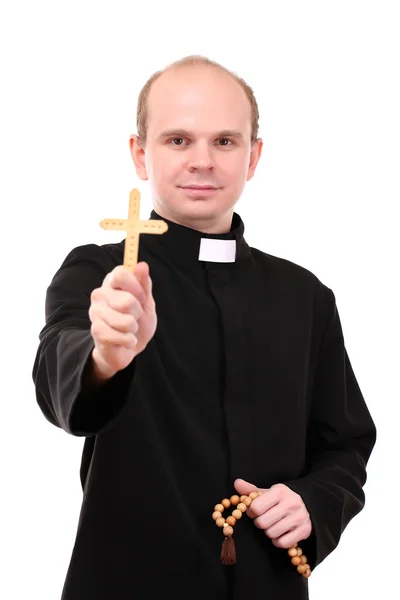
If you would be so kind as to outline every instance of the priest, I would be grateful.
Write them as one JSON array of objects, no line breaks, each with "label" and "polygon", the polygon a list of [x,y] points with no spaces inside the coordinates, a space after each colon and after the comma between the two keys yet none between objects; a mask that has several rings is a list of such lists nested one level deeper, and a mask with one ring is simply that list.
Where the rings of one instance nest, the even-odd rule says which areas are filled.
[{"label": "priest", "polygon": [[[46,322],[41,332],[33,372],[37,402],[48,421],[69,434],[85,438],[80,473],[83,496],[76,536],[62,594],[62,600],[157,599],[166,594],[178,599],[239,600],[263,596],[279,600],[307,600],[309,575],[335,549],[346,526],[363,508],[366,467],[376,439],[376,429],[349,361],[334,293],[306,268],[249,246],[244,235],[244,222],[234,207],[260,159],[263,142],[257,135],[258,110],[252,89],[234,73],[203,57],[188,57],[153,75],[139,95],[137,118],[138,133],[130,137],[130,150],[138,178],[149,183],[153,201],[150,219],[168,224],[162,235],[140,234],[138,262],[132,270],[124,266],[125,242],[82,245],[70,250],[52,279],[46,293]],[[228,537],[232,543],[229,554],[220,552]]]}]

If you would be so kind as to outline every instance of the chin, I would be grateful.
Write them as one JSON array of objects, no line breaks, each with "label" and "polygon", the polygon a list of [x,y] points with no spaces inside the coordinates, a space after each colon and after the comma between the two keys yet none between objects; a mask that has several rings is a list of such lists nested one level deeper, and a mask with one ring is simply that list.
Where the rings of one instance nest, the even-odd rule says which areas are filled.
[{"label": "chin", "polygon": [[205,200],[191,200],[183,205],[179,206],[178,211],[183,213],[208,215],[213,216],[211,215],[219,216],[220,212],[219,207],[213,203],[209,201]]}]

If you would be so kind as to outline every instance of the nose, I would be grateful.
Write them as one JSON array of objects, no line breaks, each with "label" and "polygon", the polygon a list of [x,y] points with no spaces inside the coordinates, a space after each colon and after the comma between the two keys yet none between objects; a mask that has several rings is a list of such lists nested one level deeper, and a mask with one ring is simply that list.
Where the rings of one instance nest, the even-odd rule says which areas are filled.
[{"label": "nose", "polygon": [[213,166],[214,162],[212,151],[209,146],[207,142],[198,142],[197,144],[193,144],[189,154],[188,165],[190,169],[204,170],[208,170]]}]

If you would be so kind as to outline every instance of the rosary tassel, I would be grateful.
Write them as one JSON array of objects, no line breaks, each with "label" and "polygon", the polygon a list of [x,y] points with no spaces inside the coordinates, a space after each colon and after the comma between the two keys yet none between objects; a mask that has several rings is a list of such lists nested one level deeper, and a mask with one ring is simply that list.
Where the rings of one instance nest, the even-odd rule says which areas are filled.
[{"label": "rosary tassel", "polygon": [[236,554],[235,543],[232,535],[225,537],[222,545],[221,556],[221,560],[222,564],[227,565],[231,565],[236,564]]}]

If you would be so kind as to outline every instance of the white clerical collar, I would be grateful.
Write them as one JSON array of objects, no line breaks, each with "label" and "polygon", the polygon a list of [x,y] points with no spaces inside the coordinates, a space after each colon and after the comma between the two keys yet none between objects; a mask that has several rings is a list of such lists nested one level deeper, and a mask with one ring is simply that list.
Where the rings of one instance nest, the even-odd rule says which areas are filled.
[{"label": "white clerical collar", "polygon": [[217,239],[201,238],[199,255],[198,260],[203,261],[224,263],[235,262],[236,256],[236,240],[223,240]]}]

